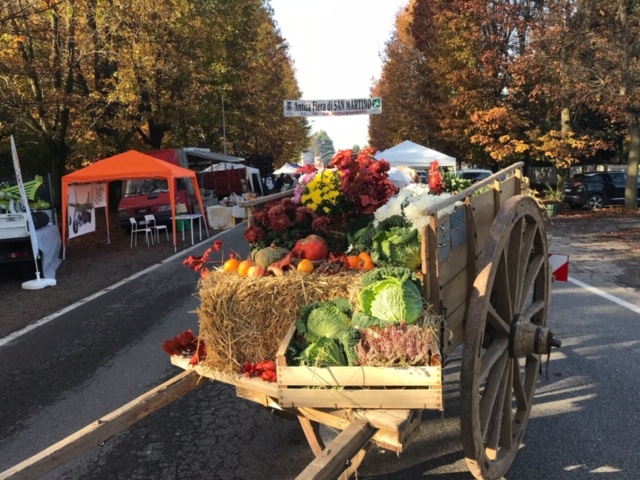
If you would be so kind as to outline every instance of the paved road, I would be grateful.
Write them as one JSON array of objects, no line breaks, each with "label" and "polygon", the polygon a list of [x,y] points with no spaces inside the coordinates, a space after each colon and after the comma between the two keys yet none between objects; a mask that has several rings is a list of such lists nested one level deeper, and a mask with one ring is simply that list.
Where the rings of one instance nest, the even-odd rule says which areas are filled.
[{"label": "paved road", "polygon": [[[164,340],[189,327],[197,331],[196,275],[181,264],[181,256],[0,348],[0,421],[0,472],[34,454],[178,373],[160,347]],[[510,480],[554,480],[604,478],[627,480],[640,478],[640,421],[636,409],[639,387],[640,314],[571,283],[554,285],[549,322],[563,341],[563,348],[551,357],[548,380],[542,375],[525,443],[508,474]],[[298,424],[279,417],[253,403],[236,398],[233,388],[216,382],[207,382],[187,395],[45,477],[52,479],[293,479],[313,458]],[[372,449],[360,470],[360,479],[409,479],[426,477],[437,480],[470,480],[462,453],[459,435],[458,376],[459,359],[455,357],[447,369],[444,417],[437,412],[424,412],[425,423],[402,455]],[[607,279],[581,273],[579,266],[574,266],[574,276],[634,305],[640,305],[640,293],[612,285]],[[239,238],[240,228],[226,233],[224,242]],[[193,252],[198,254],[209,245],[208,241]]]}]

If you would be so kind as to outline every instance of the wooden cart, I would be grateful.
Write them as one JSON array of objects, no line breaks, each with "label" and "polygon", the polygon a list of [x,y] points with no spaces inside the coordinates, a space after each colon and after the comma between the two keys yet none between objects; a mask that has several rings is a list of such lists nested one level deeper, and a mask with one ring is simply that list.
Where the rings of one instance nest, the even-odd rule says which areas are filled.
[{"label": "wooden cart", "polygon": [[[430,220],[422,233],[422,272],[424,280],[424,298],[444,320],[440,337],[441,353],[445,363],[448,355],[463,343],[460,383],[462,440],[468,467],[475,478],[498,479],[508,470],[521,444],[530,414],[542,356],[560,344],[546,327],[551,281],[543,213],[537,202],[529,196],[522,195],[522,163],[512,166],[439,203],[427,212]],[[235,385],[239,396],[297,416],[316,458],[300,475],[300,479],[334,478],[346,470],[348,476],[361,462],[369,442],[373,441],[387,449],[401,452],[411,434],[421,423],[420,409],[443,409],[442,367],[385,368],[379,367],[291,367],[286,364],[285,350],[294,332],[293,326],[277,354],[277,384],[269,384],[257,379],[226,375],[199,367],[188,367],[184,359],[174,358],[173,363],[186,369],[192,368],[202,375]],[[319,435],[320,424],[343,430],[326,449]],[[265,199],[245,203],[251,220],[251,209]]]},{"label": "wooden cart", "polygon": [[[516,456],[527,425],[543,356],[560,343],[546,327],[551,281],[543,213],[536,201],[522,193],[521,163],[503,170],[463,191],[442,201],[427,212],[428,222],[422,233],[422,272],[424,280],[424,297],[443,320],[440,336],[441,353],[444,365],[448,356],[462,344],[462,360],[460,377],[461,429],[465,457],[471,473],[478,479],[498,479],[506,472]],[[277,354],[278,383],[271,383],[241,375],[230,375],[198,365],[190,366],[187,359],[174,356],[171,363],[185,370],[182,374],[39,454],[0,474],[0,478],[28,478],[43,474],[191,390],[203,376],[234,385],[239,396],[298,419],[316,459],[297,477],[303,479],[348,478],[359,466],[371,442],[393,451],[402,452],[410,436],[420,426],[422,409],[444,410],[441,366],[404,368],[354,367],[317,368],[287,366],[284,353],[293,328]],[[319,433],[321,424],[342,431],[326,449]],[[283,193],[244,203],[251,223],[252,209],[264,201],[291,194]]]}]

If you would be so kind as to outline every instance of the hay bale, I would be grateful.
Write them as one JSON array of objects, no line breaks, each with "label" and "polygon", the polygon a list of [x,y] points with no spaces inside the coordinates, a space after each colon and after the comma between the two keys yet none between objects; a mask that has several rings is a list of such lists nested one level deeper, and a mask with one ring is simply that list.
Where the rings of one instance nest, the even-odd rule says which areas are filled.
[{"label": "hay bale", "polygon": [[198,312],[200,328],[199,339],[205,343],[208,353],[202,365],[228,373],[238,373],[246,361],[253,362],[275,359],[276,353],[287,331],[298,318],[301,307],[315,301],[326,301],[339,297],[347,298],[357,306],[362,273],[353,271],[333,275],[313,274],[304,274],[292,271],[280,277],[249,278],[214,270],[200,284],[199,294],[201,302]]}]

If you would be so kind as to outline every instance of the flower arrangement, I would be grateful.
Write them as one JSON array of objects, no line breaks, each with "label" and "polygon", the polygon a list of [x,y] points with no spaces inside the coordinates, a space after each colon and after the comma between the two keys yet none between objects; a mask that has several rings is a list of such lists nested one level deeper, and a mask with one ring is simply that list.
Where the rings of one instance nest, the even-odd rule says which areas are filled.
[{"label": "flower arrangement", "polygon": [[292,198],[284,198],[284,199],[267,203],[264,207],[256,211],[254,215],[255,225],[247,229],[243,235],[254,251],[255,250],[271,245],[279,246],[291,249],[297,241],[322,228],[323,223],[312,208],[296,203]]},{"label": "flower arrangement", "polygon": [[326,239],[332,252],[341,252],[347,247],[345,235],[349,221],[366,214],[372,214],[392,196],[399,191],[388,179],[389,163],[383,160],[373,159],[374,148],[361,149],[356,155],[352,150],[338,151],[326,169],[318,170],[311,164],[301,168],[303,174],[296,188],[294,197],[268,203],[254,214],[255,225],[246,230],[244,236],[254,250],[271,244],[291,248],[296,241],[312,233],[318,234]]},{"label": "flower arrangement", "polygon": [[340,218],[350,211],[350,206],[341,190],[341,174],[336,170],[324,169],[308,176],[308,181],[302,180],[300,202],[304,205],[312,209],[316,214],[333,218]]}]

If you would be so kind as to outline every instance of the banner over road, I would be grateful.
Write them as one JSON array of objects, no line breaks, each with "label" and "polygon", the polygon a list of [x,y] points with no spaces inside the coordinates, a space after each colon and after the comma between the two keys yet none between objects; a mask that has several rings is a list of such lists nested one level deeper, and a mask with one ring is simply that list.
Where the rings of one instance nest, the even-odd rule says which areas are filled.
[{"label": "banner over road", "polygon": [[382,114],[382,105],[381,98],[378,97],[374,98],[349,99],[327,100],[284,100],[284,117],[323,116],[343,115],[372,114]]}]

